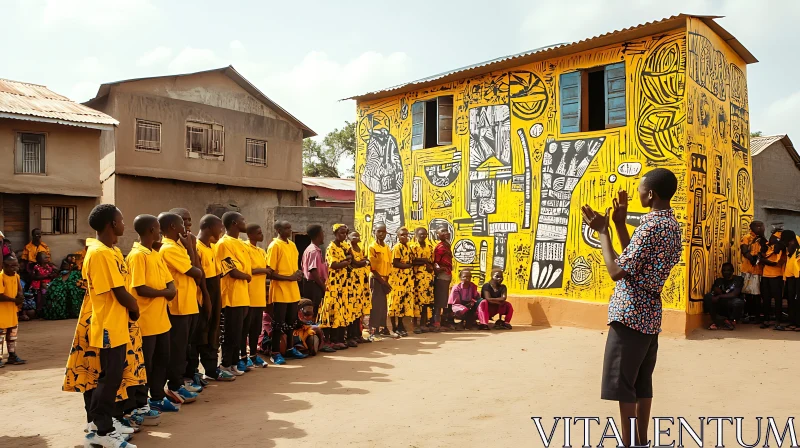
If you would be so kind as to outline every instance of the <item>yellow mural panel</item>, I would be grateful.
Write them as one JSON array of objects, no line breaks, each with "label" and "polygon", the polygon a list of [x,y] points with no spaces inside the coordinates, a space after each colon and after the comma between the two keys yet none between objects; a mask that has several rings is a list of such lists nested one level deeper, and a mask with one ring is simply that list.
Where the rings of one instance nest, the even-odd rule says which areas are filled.
[{"label": "yellow mural panel", "polygon": [[[391,234],[400,227],[451,228],[456,268],[471,267],[476,283],[484,281],[492,268],[503,268],[511,294],[563,298],[606,303],[614,285],[606,274],[597,238],[581,221],[580,206],[585,203],[602,210],[609,207],[618,190],[625,189],[633,198],[641,176],[655,167],[666,167],[676,173],[680,184],[672,205],[684,232],[685,254],[667,282],[662,295],[665,308],[687,309],[689,293],[690,219],[690,182],[698,182],[689,166],[696,147],[687,144],[687,137],[696,126],[696,118],[687,113],[687,30],[677,31],[471,78],[445,83],[404,94],[358,104],[356,226],[363,236],[371,235],[373,224],[384,222]],[[593,132],[562,132],[561,75],[624,62],[624,125]],[[421,110],[420,102],[444,98],[438,105],[448,105],[452,95],[452,143],[425,148],[415,138],[413,115]],[[628,223],[632,231],[645,211],[635,198],[629,209]],[[732,151],[720,149],[729,160]],[[712,205],[705,199],[704,208]]]},{"label": "yellow mural panel", "polygon": [[[689,204],[691,229],[690,248],[689,292],[692,299],[701,299],[710,289],[715,278],[721,276],[721,264],[730,261],[738,268],[740,260],[739,242],[743,235],[747,235],[753,218],[752,161],[750,156],[748,100],[746,78],[746,64],[701,20],[689,19],[687,33],[687,111],[689,163]],[[692,314],[703,311],[699,302],[693,302],[689,309]]]}]

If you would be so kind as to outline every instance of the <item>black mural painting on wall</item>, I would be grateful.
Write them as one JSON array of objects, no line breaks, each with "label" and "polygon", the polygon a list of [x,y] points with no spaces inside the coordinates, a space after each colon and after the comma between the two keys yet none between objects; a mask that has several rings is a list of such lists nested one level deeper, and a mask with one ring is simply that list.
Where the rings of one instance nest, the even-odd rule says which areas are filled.
[{"label": "black mural painting on wall", "polygon": [[378,222],[386,225],[390,241],[394,242],[394,234],[404,223],[402,200],[402,189],[404,181],[403,167],[396,139],[390,134],[391,124],[389,117],[382,112],[375,112],[366,116],[361,122],[360,131],[360,138],[367,142],[366,159],[361,178],[362,183],[375,194],[374,201],[373,228]]}]

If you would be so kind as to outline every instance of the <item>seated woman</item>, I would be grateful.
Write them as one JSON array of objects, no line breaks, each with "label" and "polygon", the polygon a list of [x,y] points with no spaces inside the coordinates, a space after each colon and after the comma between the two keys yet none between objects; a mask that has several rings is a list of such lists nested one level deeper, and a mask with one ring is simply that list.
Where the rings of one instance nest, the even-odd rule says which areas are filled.
[{"label": "seated woman", "polygon": [[721,328],[725,330],[733,330],[735,321],[741,320],[745,303],[741,294],[744,282],[742,277],[734,275],[734,266],[730,263],[724,263],[721,269],[722,277],[715,280],[712,286],[712,291],[705,296],[703,300],[703,305],[704,311],[710,314],[712,322],[708,329],[711,330],[717,330]]},{"label": "seated woman", "polygon": [[506,286],[502,284],[503,280],[503,273],[501,269],[494,269],[491,274],[491,278],[489,282],[483,285],[481,292],[481,300],[478,304],[477,309],[478,318],[480,323],[479,329],[484,330],[489,330],[488,321],[496,315],[500,315],[495,323],[494,329],[512,329],[510,322],[513,315],[513,308],[507,300],[507,290]]},{"label": "seated woman", "polygon": [[293,343],[294,347],[306,352],[311,356],[315,356],[319,352],[336,352],[330,345],[324,344],[324,336],[321,328],[313,324],[314,308],[313,302],[309,299],[302,298],[298,304],[298,319],[293,330]]},{"label": "seated woman", "polygon": [[448,303],[450,306],[454,317],[463,320],[454,328],[458,331],[471,328],[475,324],[477,310],[476,306],[480,297],[476,286],[472,281],[471,269],[462,269],[459,274],[460,282],[452,288]]},{"label": "seated woman", "polygon": [[85,289],[80,270],[77,266],[76,258],[76,254],[70,254],[62,261],[60,273],[48,286],[45,298],[45,305],[43,311],[43,317],[47,320],[55,320],[73,318],[78,318],[85,293]]}]

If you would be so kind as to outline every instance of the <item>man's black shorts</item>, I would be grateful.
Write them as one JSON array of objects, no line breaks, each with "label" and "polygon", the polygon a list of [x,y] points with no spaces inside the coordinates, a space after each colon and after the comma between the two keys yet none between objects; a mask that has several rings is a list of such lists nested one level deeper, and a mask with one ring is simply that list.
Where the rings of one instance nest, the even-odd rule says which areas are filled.
[{"label": "man's black shorts", "polygon": [[635,403],[640,398],[653,398],[652,375],[656,364],[658,347],[658,334],[645,334],[628,327],[619,322],[612,322],[609,326],[604,358],[601,392],[601,399],[631,403]]}]

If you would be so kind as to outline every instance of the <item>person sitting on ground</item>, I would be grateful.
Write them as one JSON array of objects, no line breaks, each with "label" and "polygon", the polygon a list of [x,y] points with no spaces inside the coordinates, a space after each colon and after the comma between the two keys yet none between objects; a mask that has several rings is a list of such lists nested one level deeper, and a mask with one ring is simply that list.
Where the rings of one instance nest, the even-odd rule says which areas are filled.
[{"label": "person sitting on ground", "polygon": [[35,303],[36,314],[41,317],[45,302],[45,298],[49,284],[56,278],[59,272],[58,268],[51,262],[49,253],[43,252],[39,252],[36,256],[36,264],[31,267],[31,282],[30,287]]},{"label": "person sitting on ground", "polygon": [[477,307],[477,311],[479,322],[479,329],[484,330],[489,330],[488,321],[497,314],[498,318],[494,325],[494,329],[512,329],[510,322],[513,315],[513,308],[507,300],[507,290],[506,286],[502,284],[503,280],[503,273],[501,269],[493,269],[491,273],[491,280],[483,285],[481,292],[482,298]]},{"label": "person sitting on ground", "polygon": [[742,297],[742,290],[744,283],[743,277],[734,275],[734,266],[730,263],[724,263],[721,269],[722,277],[715,280],[711,292],[705,295],[703,302],[703,310],[711,315],[712,322],[708,329],[713,330],[723,329],[728,330],[734,330],[734,323],[741,320],[745,303]]},{"label": "person sitting on ground", "polygon": [[80,314],[80,311],[86,290],[85,283],[82,278],[80,269],[75,269],[75,254],[69,254],[62,262],[60,272],[52,282],[48,285],[42,317],[47,320],[57,320],[77,318]]},{"label": "person sitting on ground", "polygon": [[456,330],[470,329],[474,324],[476,319],[477,305],[480,296],[477,290],[477,286],[472,282],[472,274],[470,269],[462,269],[459,274],[460,282],[452,288],[448,303],[451,307],[454,316],[463,322],[456,326]]},{"label": "person sitting on ground", "polygon": [[311,356],[315,356],[319,352],[331,353],[337,351],[325,342],[324,334],[321,328],[313,323],[314,309],[313,301],[304,297],[298,304],[298,318],[294,325],[293,332],[293,346]]}]

